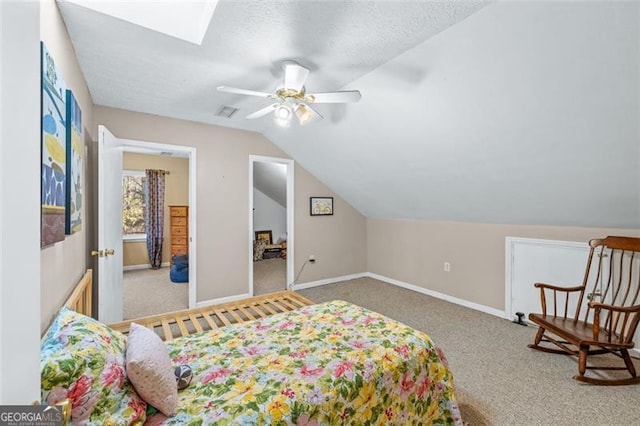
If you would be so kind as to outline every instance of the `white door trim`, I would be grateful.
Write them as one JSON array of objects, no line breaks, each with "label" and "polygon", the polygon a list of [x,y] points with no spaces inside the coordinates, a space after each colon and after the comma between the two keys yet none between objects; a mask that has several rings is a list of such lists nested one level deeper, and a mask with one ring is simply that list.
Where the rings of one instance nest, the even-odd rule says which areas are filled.
[{"label": "white door trim", "polygon": [[197,151],[195,147],[143,141],[128,139],[120,139],[123,144],[123,151],[128,152],[141,152],[141,148],[146,153],[154,155],[161,152],[171,152],[182,156],[187,155],[189,160],[189,263],[189,280],[188,285],[189,299],[189,308],[196,308],[197,284],[197,278],[196,274],[197,268],[197,213],[197,199],[196,195],[197,181],[196,165],[197,163]]},{"label": "white door trim", "polygon": [[294,246],[295,242],[294,233],[294,163],[292,159],[254,155],[249,155],[249,179],[248,183],[249,205],[248,216],[249,214],[248,227],[248,266],[249,276],[248,295],[254,296],[253,267],[253,244],[254,234],[253,230],[254,226],[253,219],[254,198],[253,183],[253,167],[255,162],[265,162],[270,163],[283,164],[287,166],[287,192],[286,196],[287,202],[286,214],[287,218],[287,280],[286,289],[292,289],[294,278]]}]

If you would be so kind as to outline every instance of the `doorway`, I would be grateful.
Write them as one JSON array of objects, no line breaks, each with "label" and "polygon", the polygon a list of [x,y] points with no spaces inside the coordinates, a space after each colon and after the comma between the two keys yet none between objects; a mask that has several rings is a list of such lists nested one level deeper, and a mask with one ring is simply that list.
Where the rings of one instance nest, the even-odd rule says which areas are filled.
[{"label": "doorway", "polygon": [[[113,248],[117,250],[104,251],[107,255],[98,257],[98,284],[99,315],[111,322],[122,321],[124,292],[122,283],[124,274],[122,205],[123,193],[123,158],[127,153],[141,154],[146,156],[179,157],[188,162],[188,169],[182,172],[188,176],[188,187],[181,189],[187,192],[188,220],[191,225],[185,243],[188,244],[190,258],[187,284],[174,284],[188,287],[187,292],[188,308],[196,307],[196,234],[196,149],[192,147],[146,142],[117,138],[101,125],[99,131],[100,146],[98,152],[99,173],[97,210],[98,214],[98,246],[105,248]],[[170,237],[165,231],[164,244],[170,244]],[[170,217],[165,214],[165,222],[170,221]],[[163,268],[168,275],[170,268]],[[113,284],[105,286],[105,282]],[[163,262],[170,260],[163,258]],[[106,160],[113,157],[112,161]]]},{"label": "doorway", "polygon": [[[160,162],[165,158],[165,164],[177,164],[175,168],[171,165],[164,168],[169,173],[165,181],[165,229],[163,246],[165,247],[164,252],[169,253],[167,249],[171,244],[171,239],[169,205],[189,205],[188,212],[189,234],[188,242],[189,250],[189,278],[187,283],[171,283],[170,286],[188,286],[187,305],[183,308],[194,308],[196,304],[196,246],[195,242],[196,228],[196,201],[195,190],[196,186],[195,159],[196,152],[195,148],[176,145],[154,143],[122,139],[123,145],[123,156],[130,155],[131,157],[138,156],[148,156],[147,158],[157,157]],[[172,189],[170,182],[179,176],[175,176],[184,172],[179,171],[179,162],[180,158],[187,162],[186,183],[185,187]],[[171,261],[170,254],[163,257],[163,267],[161,268],[163,280],[169,283],[168,277]],[[187,193],[176,198],[168,193],[173,190],[178,191],[183,190]],[[127,169],[127,164],[137,164],[133,158],[131,163],[125,162],[123,168]],[[150,167],[163,169],[163,166],[159,167]],[[169,158],[177,161],[170,162]]]},{"label": "doorway", "polygon": [[253,296],[287,289],[293,284],[294,224],[294,193],[293,189],[294,167],[293,160],[287,159],[251,155],[249,162],[249,294]]},{"label": "doorway", "polygon": [[[188,257],[183,257],[185,266],[179,265],[182,276],[176,277],[178,270],[175,266],[172,277],[171,267],[173,254],[188,255],[187,238],[188,221],[185,215],[189,205],[189,160],[187,156],[177,152],[164,151],[160,153],[129,149],[123,150],[123,289],[123,318],[127,320],[181,310],[188,308],[188,280],[185,273],[188,269]],[[159,269],[151,269],[147,245],[145,211],[147,207],[145,199],[146,173],[147,169],[164,171],[163,228],[162,262]],[[185,214],[178,221],[171,213],[180,208]]]}]

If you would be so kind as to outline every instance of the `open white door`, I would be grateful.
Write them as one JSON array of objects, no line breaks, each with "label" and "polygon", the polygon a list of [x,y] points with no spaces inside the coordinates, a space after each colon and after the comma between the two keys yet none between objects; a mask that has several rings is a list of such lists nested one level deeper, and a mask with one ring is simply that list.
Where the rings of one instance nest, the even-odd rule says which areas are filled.
[{"label": "open white door", "polygon": [[123,321],[123,273],[122,218],[122,142],[115,137],[103,126],[99,126],[98,151],[98,249],[93,252],[98,258],[98,316],[100,321],[107,323]]}]

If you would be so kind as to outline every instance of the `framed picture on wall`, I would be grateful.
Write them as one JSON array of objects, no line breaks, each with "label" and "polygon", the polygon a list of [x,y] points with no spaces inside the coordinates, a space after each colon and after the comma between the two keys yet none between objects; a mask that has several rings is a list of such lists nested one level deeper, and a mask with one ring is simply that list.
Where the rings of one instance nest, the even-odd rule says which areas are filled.
[{"label": "framed picture on wall", "polygon": [[255,231],[255,240],[258,241],[265,241],[268,245],[272,244],[272,231],[270,230],[263,230],[261,231]]},{"label": "framed picture on wall", "polygon": [[66,129],[67,122],[66,117],[66,86],[60,72],[45,45],[41,41],[41,165],[41,247],[45,247],[65,239],[66,200],[65,195],[67,174]]},{"label": "framed picture on wall", "polygon": [[82,125],[82,116],[80,108],[71,90],[66,89],[66,179],[65,208],[66,212],[65,229],[65,233],[69,235],[82,230],[81,209],[83,205],[82,183],[81,179],[83,170],[82,155],[84,149],[82,136],[83,132]]},{"label": "framed picture on wall", "polygon": [[310,197],[310,215],[314,216],[333,215],[333,197]]}]

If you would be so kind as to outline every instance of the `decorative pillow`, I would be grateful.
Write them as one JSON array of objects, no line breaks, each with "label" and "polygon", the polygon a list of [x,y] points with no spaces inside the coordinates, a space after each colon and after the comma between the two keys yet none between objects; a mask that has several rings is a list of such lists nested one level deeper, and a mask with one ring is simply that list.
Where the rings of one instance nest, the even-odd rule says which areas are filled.
[{"label": "decorative pillow", "polygon": [[138,393],[145,401],[167,416],[175,414],[177,408],[178,400],[176,381],[167,348],[158,335],[153,330],[131,322],[126,351],[126,363],[127,375]]},{"label": "decorative pillow", "polygon": [[118,424],[127,424],[145,420],[146,404],[136,393],[132,386],[126,379],[124,367],[124,353],[126,336],[93,319],[63,307],[41,341],[41,398],[43,403],[55,404],[69,398],[71,404],[71,423],[80,425],[88,422],[102,424],[107,421],[112,421]]},{"label": "decorative pillow", "polygon": [[263,259],[263,255],[266,247],[266,243],[265,240],[254,240],[254,247],[253,254],[254,252],[253,259],[254,261],[258,261]]}]

